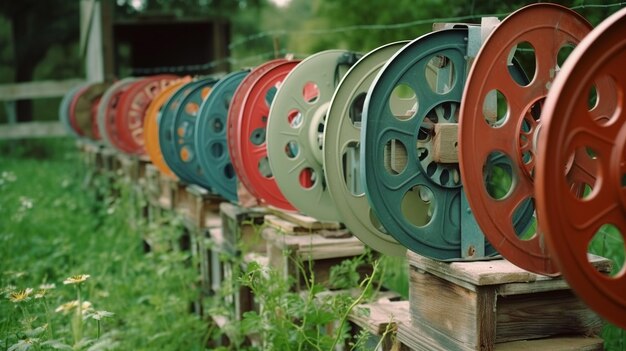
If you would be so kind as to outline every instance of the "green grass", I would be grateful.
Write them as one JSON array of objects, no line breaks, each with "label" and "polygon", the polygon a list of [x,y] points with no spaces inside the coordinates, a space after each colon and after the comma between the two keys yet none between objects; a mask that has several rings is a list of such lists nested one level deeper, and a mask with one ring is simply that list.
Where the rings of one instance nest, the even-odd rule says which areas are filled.
[{"label": "green grass", "polygon": [[[12,285],[18,289],[35,288],[44,283],[57,284],[45,299],[33,299],[20,303],[13,303],[3,296],[0,302],[0,350],[5,350],[35,333],[31,339],[39,339],[39,349],[51,349],[51,345],[41,346],[45,340],[55,339],[61,344],[76,346],[81,340],[75,340],[73,316],[53,312],[56,307],[77,297],[75,287],[63,284],[63,280],[71,275],[84,274],[91,275],[82,288],[82,298],[91,302],[96,310],[110,311],[115,315],[101,321],[102,335],[97,343],[97,322],[91,319],[82,322],[85,347],[76,349],[157,350],[202,350],[207,334],[206,323],[189,312],[189,302],[196,292],[190,285],[195,273],[183,264],[188,254],[174,250],[144,254],[140,232],[131,228],[128,215],[132,203],[123,195],[118,201],[111,198],[96,199],[93,195],[105,188],[103,184],[95,183],[86,188],[83,181],[85,172],[72,141],[63,139],[14,146],[11,154],[0,159],[0,269],[0,290]],[[165,225],[157,230],[164,236],[178,235],[174,227]],[[46,330],[40,335],[32,331],[47,324]],[[0,146],[0,151],[12,148],[5,144]],[[35,320],[29,320],[24,316],[40,316]],[[46,304],[50,312],[45,312]]]}]

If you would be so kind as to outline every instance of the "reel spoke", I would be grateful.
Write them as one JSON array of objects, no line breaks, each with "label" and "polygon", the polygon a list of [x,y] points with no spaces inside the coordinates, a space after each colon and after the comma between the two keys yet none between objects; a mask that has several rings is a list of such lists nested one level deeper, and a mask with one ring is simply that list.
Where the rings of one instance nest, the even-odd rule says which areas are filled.
[{"label": "reel spoke", "polygon": [[462,178],[470,206],[480,227],[487,238],[504,257],[520,267],[536,273],[553,275],[558,273],[558,268],[551,261],[540,234],[533,225],[535,218],[527,225],[516,225],[515,215],[525,217],[534,211],[534,180],[537,161],[537,139],[541,133],[542,125],[541,113],[545,98],[559,69],[559,61],[562,48],[579,43],[591,29],[589,24],[577,13],[561,6],[550,4],[536,4],[524,7],[507,17],[490,35],[479,52],[470,71],[462,102],[459,138],[459,157]]},{"label": "reel spoke", "polygon": [[[623,63],[626,58],[626,40],[622,35],[626,30],[626,10],[622,9],[602,23],[586,37],[572,53],[554,82],[545,104],[543,131],[539,135],[539,154],[537,166],[537,211],[542,220],[539,224],[545,234],[546,243],[568,282],[582,299],[605,318],[621,327],[626,328],[626,271],[623,260],[625,250],[626,218],[625,176],[626,125],[623,109],[623,93],[626,86]],[[615,265],[612,272],[599,272],[589,262],[587,251],[602,255],[609,255]],[[571,191],[571,181],[584,184],[584,191]]]}]

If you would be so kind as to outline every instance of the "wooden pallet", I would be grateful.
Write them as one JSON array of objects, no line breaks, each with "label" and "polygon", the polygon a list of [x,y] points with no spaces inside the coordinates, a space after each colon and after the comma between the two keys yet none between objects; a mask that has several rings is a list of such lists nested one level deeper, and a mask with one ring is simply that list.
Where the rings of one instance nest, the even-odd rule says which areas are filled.
[{"label": "wooden pallet", "polygon": [[293,233],[302,232],[306,232],[311,233],[312,231],[316,231],[324,229],[331,230],[338,230],[345,227],[339,222],[323,222],[311,217],[293,212],[286,211],[272,207],[267,207],[270,214],[275,216],[276,222],[286,226],[287,230],[285,232],[293,231]]},{"label": "wooden pallet", "polygon": [[267,212],[264,207],[246,208],[227,202],[220,203],[220,215],[222,220],[225,249],[232,253],[239,251],[248,252],[262,253],[266,252],[266,243],[260,233],[264,221],[264,217]]},{"label": "wooden pallet", "polygon": [[[563,279],[547,277],[525,271],[504,260],[447,263],[426,258],[409,252],[407,256],[410,268],[410,312],[412,323],[398,333],[401,341],[415,350],[492,350],[501,347],[506,343],[515,341],[550,338],[561,335],[587,336],[597,335],[604,322],[576,297]],[[610,261],[599,258],[593,258],[599,270],[610,271]]]},{"label": "wooden pallet", "polygon": [[409,349],[398,340],[397,336],[398,326],[404,324],[410,324],[409,315],[409,301],[396,301],[382,300],[375,302],[361,305],[354,308],[349,315],[349,319],[353,326],[351,334],[356,335],[362,330],[369,332],[370,336],[366,342],[365,349],[369,349],[374,350],[376,346],[381,347],[376,350],[387,351],[405,351]]},{"label": "wooden pallet", "polygon": [[[270,226],[263,228],[262,235],[267,243],[267,253],[270,267],[282,272],[283,276],[295,278],[295,289],[299,290],[306,286],[306,281],[314,272],[316,282],[327,285],[330,277],[330,268],[344,260],[358,256],[365,252],[365,245],[354,236],[339,238],[329,238],[316,233],[304,235],[290,235]],[[303,264],[305,275],[298,267],[298,263]],[[364,268],[363,274],[368,272],[370,268]]]}]

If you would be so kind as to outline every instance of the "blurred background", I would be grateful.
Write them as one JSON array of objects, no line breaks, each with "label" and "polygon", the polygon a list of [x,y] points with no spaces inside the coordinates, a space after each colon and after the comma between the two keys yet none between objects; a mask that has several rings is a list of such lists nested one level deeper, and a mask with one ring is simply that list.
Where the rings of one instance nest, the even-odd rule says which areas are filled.
[{"label": "blurred background", "polygon": [[[365,52],[390,42],[415,38],[431,30],[433,22],[480,22],[480,17],[486,15],[502,17],[532,1],[420,0],[369,0],[119,0],[32,0],[0,1],[0,94],[9,91],[6,84],[36,81],[56,81],[63,92],[82,80],[113,80],[133,75],[138,76],[167,72],[182,74],[205,74],[230,71],[259,64],[269,59],[290,53],[302,58],[321,50],[339,48]],[[0,98],[5,105],[0,110],[0,123],[56,120],[62,92],[30,100],[25,96],[16,101]],[[625,4],[603,0],[571,0],[555,2],[575,9],[595,25]]]}]

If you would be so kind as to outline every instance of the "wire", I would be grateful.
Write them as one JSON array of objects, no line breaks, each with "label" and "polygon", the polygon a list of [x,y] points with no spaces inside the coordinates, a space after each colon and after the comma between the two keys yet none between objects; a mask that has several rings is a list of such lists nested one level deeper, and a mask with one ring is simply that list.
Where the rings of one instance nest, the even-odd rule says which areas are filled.
[{"label": "wire", "polygon": [[[363,30],[395,30],[433,23],[448,23],[461,22],[477,18],[488,17],[503,17],[508,15],[512,12],[502,12],[504,13],[482,14],[477,14],[453,17],[426,19],[421,19],[404,23],[388,24],[356,25],[326,29],[296,30],[298,31],[277,30],[265,31],[231,42],[228,46],[230,50],[257,40],[269,37],[274,37],[290,35],[291,36],[309,36],[340,33]],[[268,52],[242,58],[227,57],[202,64],[173,66],[137,68],[131,68],[132,75],[147,75],[165,73],[200,72],[213,69],[225,63],[238,66],[242,66],[242,62],[252,62],[277,56],[285,55],[289,52],[285,49]],[[571,10],[576,10],[592,8],[602,8],[621,7],[626,6],[626,2],[618,2],[609,4],[583,4],[570,7]],[[305,57],[308,55],[304,54],[299,56]]]}]

